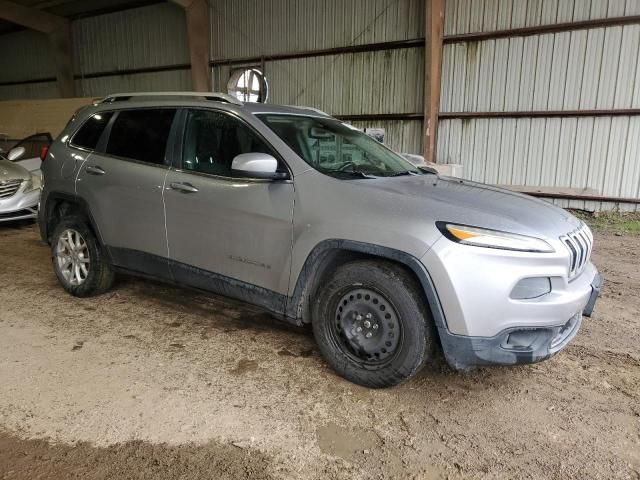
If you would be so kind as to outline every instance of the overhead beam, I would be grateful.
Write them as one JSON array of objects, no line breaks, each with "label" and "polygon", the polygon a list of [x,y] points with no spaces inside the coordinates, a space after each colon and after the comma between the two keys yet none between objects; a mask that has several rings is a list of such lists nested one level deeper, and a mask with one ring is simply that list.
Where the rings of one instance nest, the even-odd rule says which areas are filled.
[{"label": "overhead beam", "polygon": [[194,91],[205,92],[211,90],[211,77],[209,65],[210,37],[210,12],[208,0],[171,0],[176,4],[180,6],[185,10],[190,54],[192,81],[192,87]]},{"label": "overhead beam", "polygon": [[0,18],[1,18],[33,30],[48,34],[65,27],[69,24],[67,19],[33,8],[28,7],[5,0],[0,0]]},{"label": "overhead beam", "polygon": [[425,0],[425,41],[424,104],[424,157],[426,162],[436,162],[436,147],[440,94],[444,14],[444,6],[445,0]]},{"label": "overhead beam", "polygon": [[56,77],[61,97],[75,97],[75,86],[73,74],[71,28],[70,23],[67,19],[33,8],[28,7],[5,0],[0,0],[0,18],[36,31],[47,34],[53,53],[53,57],[56,70]]}]

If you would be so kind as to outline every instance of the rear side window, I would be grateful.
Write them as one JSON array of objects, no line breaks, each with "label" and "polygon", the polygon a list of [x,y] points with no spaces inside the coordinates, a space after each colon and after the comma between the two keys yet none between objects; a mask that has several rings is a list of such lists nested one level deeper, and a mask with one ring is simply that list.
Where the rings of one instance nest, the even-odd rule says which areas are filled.
[{"label": "rear side window", "polygon": [[165,159],[165,151],[171,126],[177,109],[145,109],[143,110],[123,110],[119,112],[111,128],[106,153],[115,156],[156,164],[163,164]]},{"label": "rear side window", "polygon": [[95,114],[87,120],[73,137],[70,143],[75,146],[93,150],[95,149],[103,132],[109,121],[113,115],[113,112],[105,112],[101,113]]}]

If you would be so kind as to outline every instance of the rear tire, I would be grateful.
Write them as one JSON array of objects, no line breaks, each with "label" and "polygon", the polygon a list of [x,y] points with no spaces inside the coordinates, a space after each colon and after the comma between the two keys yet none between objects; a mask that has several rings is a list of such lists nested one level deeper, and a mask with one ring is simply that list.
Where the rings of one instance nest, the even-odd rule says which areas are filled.
[{"label": "rear tire", "polygon": [[313,304],[312,324],[315,338],[324,357],[339,375],[355,383],[369,387],[380,388],[398,385],[415,375],[425,363],[432,361],[436,342],[432,319],[415,279],[401,267],[389,262],[368,260],[350,262],[338,268],[333,277],[320,291]]},{"label": "rear tire", "polygon": [[69,293],[77,297],[87,297],[102,294],[110,288],[114,280],[114,272],[102,247],[84,218],[78,216],[74,216],[63,220],[55,227],[51,242],[53,269],[62,287]]}]

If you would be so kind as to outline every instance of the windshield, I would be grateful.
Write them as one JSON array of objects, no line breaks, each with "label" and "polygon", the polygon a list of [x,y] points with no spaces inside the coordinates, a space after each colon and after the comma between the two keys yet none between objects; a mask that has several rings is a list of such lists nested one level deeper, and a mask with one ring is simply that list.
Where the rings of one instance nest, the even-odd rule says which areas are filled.
[{"label": "windshield", "polygon": [[320,172],[340,178],[361,178],[384,177],[404,175],[423,174],[420,170],[380,143],[356,128],[334,119],[281,114],[258,114],[259,118],[308,164]]}]

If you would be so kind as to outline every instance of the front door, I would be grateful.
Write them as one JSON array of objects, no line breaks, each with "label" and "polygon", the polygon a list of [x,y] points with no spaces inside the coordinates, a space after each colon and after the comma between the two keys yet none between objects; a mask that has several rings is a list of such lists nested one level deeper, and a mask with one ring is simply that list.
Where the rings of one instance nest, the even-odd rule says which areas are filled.
[{"label": "front door", "polygon": [[282,303],[288,288],[292,234],[294,187],[291,180],[273,181],[260,179],[234,178],[231,172],[231,162],[237,154],[259,152],[277,155],[264,139],[245,123],[232,115],[221,111],[192,109],[186,111],[182,147],[175,165],[168,173],[164,192],[167,232],[172,272],[177,281],[236,297],[242,297],[254,303],[278,309],[283,305],[271,305],[272,299]]}]

